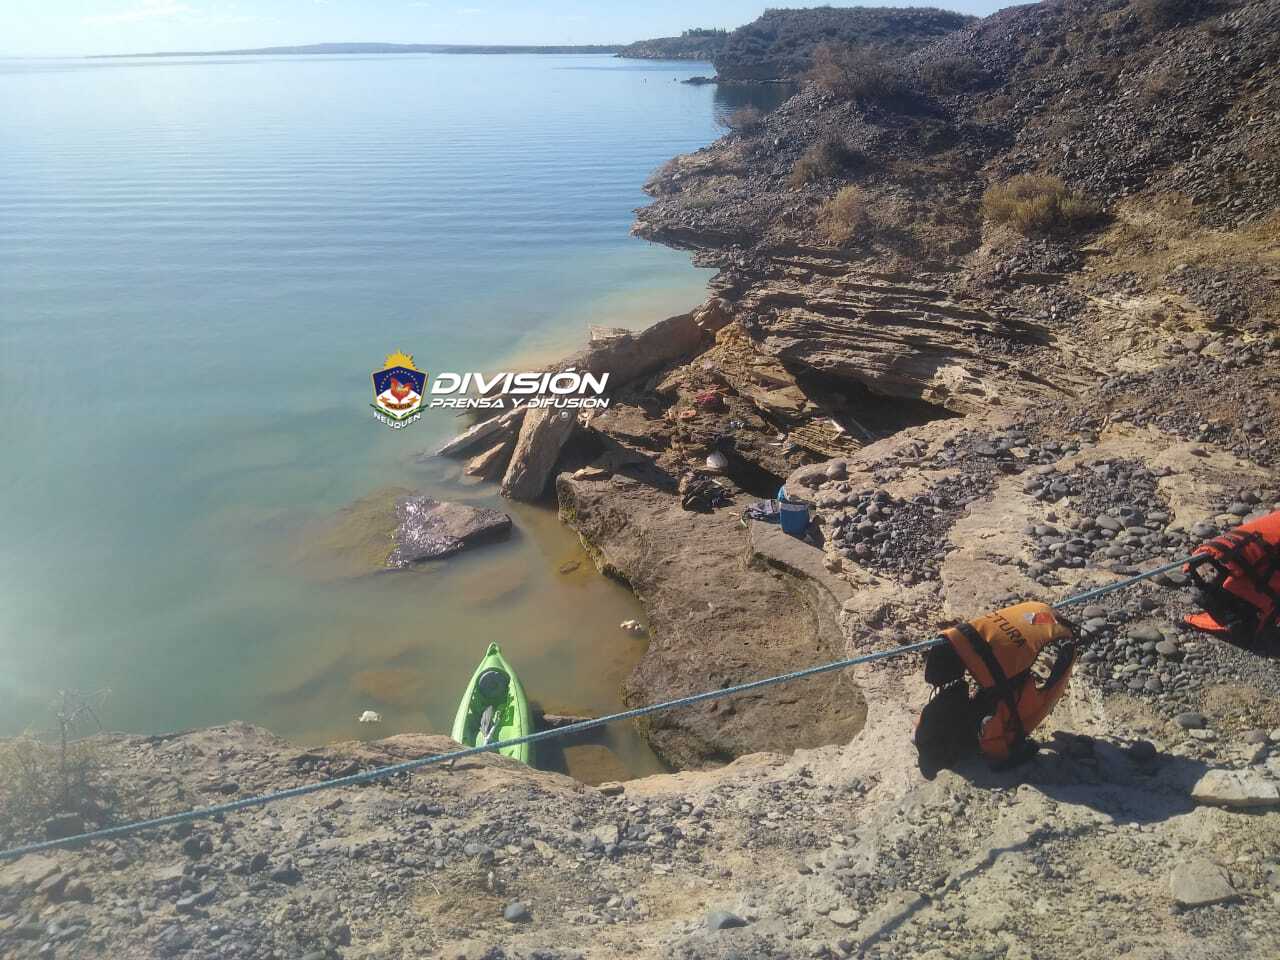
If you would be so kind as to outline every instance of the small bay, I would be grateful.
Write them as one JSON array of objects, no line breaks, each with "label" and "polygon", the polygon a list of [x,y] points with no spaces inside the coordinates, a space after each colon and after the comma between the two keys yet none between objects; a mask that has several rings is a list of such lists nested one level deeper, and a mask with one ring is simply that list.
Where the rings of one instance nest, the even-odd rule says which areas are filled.
[{"label": "small bay", "polygon": [[[0,440],[5,464],[0,491],[0,735],[50,726],[49,703],[60,688],[111,691],[100,714],[107,728],[151,733],[245,719],[302,742],[420,730],[446,732],[467,677],[490,641],[499,640],[535,700],[556,711],[601,712],[621,707],[620,686],[646,642],[617,626],[641,613],[628,591],[600,576],[550,509],[513,505],[459,476],[457,464],[418,458],[457,427],[451,415],[431,414],[405,430],[389,430],[372,418],[370,375],[391,351],[407,351],[424,371],[490,369],[577,346],[591,324],[640,327],[698,303],[708,278],[682,254],[628,236],[645,177],[667,159],[717,137],[716,114],[738,104],[676,80],[712,70],[709,64],[624,61],[604,56],[389,55],[0,61]],[[511,511],[517,528],[513,541],[405,572],[373,573],[396,493],[410,490]],[[631,773],[656,769],[656,762],[629,728],[606,735],[613,757]],[[354,720],[364,708],[380,711],[385,721],[372,729]]]}]

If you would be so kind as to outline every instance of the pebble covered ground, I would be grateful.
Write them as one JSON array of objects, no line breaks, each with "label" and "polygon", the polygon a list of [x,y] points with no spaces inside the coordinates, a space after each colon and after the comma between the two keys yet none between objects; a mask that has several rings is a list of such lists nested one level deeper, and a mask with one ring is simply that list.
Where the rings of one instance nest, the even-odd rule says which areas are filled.
[{"label": "pebble covered ground", "polygon": [[[857,489],[841,460],[799,472],[823,518],[828,554],[892,577],[904,584],[936,582],[947,553],[948,530],[975,500],[990,498],[993,485],[1000,476],[1017,477],[1020,491],[1041,505],[1038,519],[1019,528],[1029,548],[1021,569],[1050,596],[1062,596],[1071,574],[1097,570],[1125,577],[1190,554],[1198,545],[1235,525],[1280,509],[1280,488],[1266,484],[1228,488],[1216,493],[1204,517],[1184,526],[1177,524],[1159,484],[1174,471],[1129,456],[1091,456],[1103,420],[1153,430],[1169,439],[1208,445],[1267,467],[1276,444],[1274,421],[1257,415],[1259,401],[1224,406],[1212,424],[1201,423],[1194,406],[1176,415],[1153,417],[1145,414],[1172,382],[1221,383],[1224,372],[1243,368],[1252,384],[1273,379],[1274,353],[1258,345],[1226,341],[1217,360],[1184,353],[1147,375],[1114,377],[1103,391],[1109,408],[1069,407],[1048,417],[1032,412],[1020,425],[989,433],[962,428],[931,450],[924,442],[910,443],[868,466],[877,481],[888,486],[918,472],[928,480],[925,493],[898,499],[881,489]],[[1105,695],[1124,694],[1156,704],[1169,715],[1193,713],[1205,689],[1222,684],[1241,684],[1270,696],[1280,696],[1279,644],[1272,638],[1226,640],[1188,627],[1183,618],[1200,610],[1190,578],[1180,568],[1068,612],[1087,641],[1078,670]],[[1229,387],[1231,396],[1250,387],[1248,382]],[[1205,446],[1192,446],[1191,455],[1208,455]],[[1010,594],[1008,603],[1028,598]]]},{"label": "pebble covered ground", "polygon": [[[1267,466],[1276,466],[1279,453],[1274,439],[1280,427],[1274,363],[1279,343],[1271,337],[1248,340],[1220,336],[1198,337],[1188,343],[1165,345],[1169,361],[1148,372],[1116,375],[1101,383],[1100,395],[1105,404],[1124,407],[1115,417],[1138,426],[1152,426],[1187,440],[1211,441],[1240,456]],[[1203,352],[1210,344],[1217,349],[1212,355]]]},{"label": "pebble covered ground", "polygon": [[[494,758],[281,804],[276,807],[0,866],[0,946],[5,956],[328,960],[445,957],[466,960],[570,960],[613,956],[705,958],[860,957],[905,960],[936,949],[940,958],[1103,956],[1106,949],[1204,944],[1262,958],[1280,941],[1280,856],[1272,813],[1251,817],[1189,803],[1187,791],[1210,757],[1223,768],[1280,770],[1280,729],[1242,746],[1181,735],[1213,732],[1203,717],[1165,740],[1056,733],[1031,765],[1011,774],[991,774],[975,766],[928,783],[895,774],[891,756],[906,756],[905,717],[855,748],[830,747],[790,759],[769,757],[713,776],[652,779],[595,790]],[[445,740],[414,735],[305,753],[256,729],[239,725],[154,741],[128,736],[103,745],[114,760],[149,766],[155,786],[172,798],[243,793],[444,745]],[[1052,934],[1051,914],[1033,907],[1047,900],[1088,915],[1068,945]],[[1200,876],[1205,849],[1194,837],[1213,823],[1215,858],[1231,865],[1226,879]]]}]

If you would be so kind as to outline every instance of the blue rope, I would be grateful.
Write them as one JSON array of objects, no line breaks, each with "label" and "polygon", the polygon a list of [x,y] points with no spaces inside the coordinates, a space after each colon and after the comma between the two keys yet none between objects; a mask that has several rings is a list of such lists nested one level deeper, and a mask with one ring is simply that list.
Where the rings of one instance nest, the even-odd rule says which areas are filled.
[{"label": "blue rope", "polygon": [[159,828],[240,811],[333,788],[371,782],[431,765],[465,758],[514,746],[563,737],[614,722],[633,719],[659,712],[735,695],[848,667],[928,649],[945,642],[941,637],[857,657],[836,661],[780,675],[658,703],[523,736],[411,760],[359,773],[193,810],[89,832],[70,837],[36,843],[0,852],[0,860],[14,858],[27,854],[89,841],[114,838],[144,830]]},{"label": "blue rope", "polygon": [[[192,810],[0,851],[0,860],[13,859],[31,853],[66,847],[91,841],[111,839],[147,830],[216,817],[330,789],[372,782],[432,765],[461,759],[510,747],[564,737],[613,723],[732,696],[859,665],[924,651],[946,643],[945,639],[938,637],[930,639],[723,688],[661,702],[510,739],[419,758],[354,774]],[[1083,602],[1123,588],[1183,564],[1187,557],[1146,572],[1060,601],[1054,606],[1061,607]]]},{"label": "blue rope", "polygon": [[1193,558],[1189,555],[1167,563],[1154,569],[1094,589],[1059,602],[1054,606],[1059,608],[1085,602],[1129,586],[1133,584],[1153,577],[1186,564]]}]

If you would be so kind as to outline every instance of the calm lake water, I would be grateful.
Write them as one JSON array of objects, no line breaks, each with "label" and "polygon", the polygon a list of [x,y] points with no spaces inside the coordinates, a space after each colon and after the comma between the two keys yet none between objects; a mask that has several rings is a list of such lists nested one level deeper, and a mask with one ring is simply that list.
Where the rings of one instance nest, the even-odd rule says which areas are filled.
[{"label": "calm lake water", "polygon": [[[741,99],[673,82],[711,65],[620,61],[607,57],[425,55],[0,62],[0,531],[0,734],[50,725],[49,703],[60,687],[111,691],[100,714],[106,728],[151,732],[244,719],[304,742],[416,730],[447,731],[463,685],[490,640],[499,640],[535,699],[554,709],[601,711],[619,707],[619,685],[645,646],[617,625],[640,612],[629,592],[597,575],[551,511],[510,505],[460,477],[455,463],[416,459],[456,427],[444,414],[395,432],[372,420],[370,375],[394,349],[413,354],[425,370],[491,369],[579,344],[589,324],[642,326],[700,302],[706,277],[678,253],[627,236],[645,175],[668,158],[716,138],[715,116]],[[390,504],[405,489],[510,509],[518,527],[514,541],[406,573],[371,573],[387,546]],[[614,730],[605,743],[633,773],[656,766],[632,730]],[[354,722],[364,708],[383,713],[376,729]]]}]

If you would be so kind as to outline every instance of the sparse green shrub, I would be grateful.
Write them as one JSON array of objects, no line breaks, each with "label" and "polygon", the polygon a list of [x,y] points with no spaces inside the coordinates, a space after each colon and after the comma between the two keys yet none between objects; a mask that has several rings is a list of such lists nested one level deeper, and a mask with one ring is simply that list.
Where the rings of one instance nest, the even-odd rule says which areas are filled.
[{"label": "sparse green shrub", "polygon": [[739,133],[749,133],[757,131],[763,125],[764,113],[755,106],[748,105],[740,108],[719,120],[720,124],[731,131]]},{"label": "sparse green shrub", "polygon": [[818,226],[832,243],[843,244],[850,241],[869,225],[869,214],[865,192],[859,187],[851,185],[841,188],[837,193],[823,204],[818,213]]},{"label": "sparse green shrub", "polygon": [[1021,175],[991,187],[984,193],[982,206],[985,217],[996,222],[1008,224],[1025,235],[1071,232],[1082,229],[1098,221],[1101,216],[1101,210],[1097,203],[1081,194],[1069,190],[1061,179],[1053,176]]},{"label": "sparse green shrub", "polygon": [[851,148],[837,134],[829,133],[811,145],[797,160],[793,166],[790,178],[791,185],[797,188],[815,181],[837,177],[846,170],[864,163],[865,159],[861,152]]},{"label": "sparse green shrub", "polygon": [[891,103],[907,99],[911,90],[906,78],[899,68],[867,50],[831,44],[823,44],[815,49],[809,77],[823,89],[842,100],[856,100],[868,103]]}]

